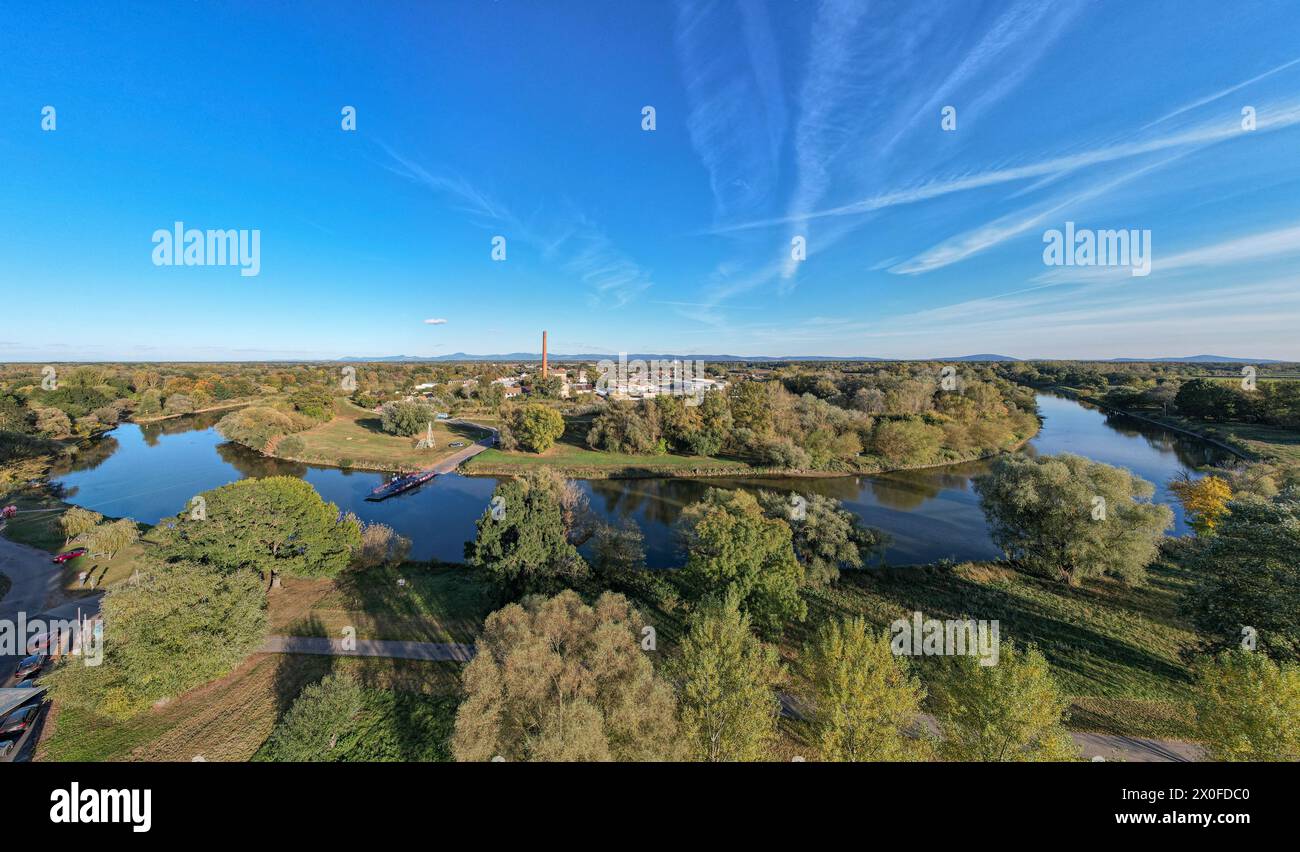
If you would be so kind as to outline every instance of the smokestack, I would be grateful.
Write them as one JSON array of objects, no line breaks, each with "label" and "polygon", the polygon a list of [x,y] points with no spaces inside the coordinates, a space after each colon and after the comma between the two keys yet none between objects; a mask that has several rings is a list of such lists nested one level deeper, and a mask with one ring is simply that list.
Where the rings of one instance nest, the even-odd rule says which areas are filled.
[{"label": "smokestack", "polygon": [[544,329],[543,333],[542,344],[542,363],[541,374],[543,378],[548,378],[547,338],[547,333]]}]

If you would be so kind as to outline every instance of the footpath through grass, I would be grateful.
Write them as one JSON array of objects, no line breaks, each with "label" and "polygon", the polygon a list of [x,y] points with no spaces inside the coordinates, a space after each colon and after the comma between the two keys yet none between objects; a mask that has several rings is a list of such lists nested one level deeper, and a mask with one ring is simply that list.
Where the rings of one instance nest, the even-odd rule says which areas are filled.
[{"label": "footpath through grass", "polygon": [[449,760],[446,743],[454,717],[460,665],[456,663],[298,655],[253,654],[232,673],[125,721],[110,720],[82,710],[54,708],[36,758],[44,761],[246,761],[252,759],[304,686],[332,671],[351,671],[365,687],[366,709],[354,732],[340,746],[339,759],[374,760]]}]

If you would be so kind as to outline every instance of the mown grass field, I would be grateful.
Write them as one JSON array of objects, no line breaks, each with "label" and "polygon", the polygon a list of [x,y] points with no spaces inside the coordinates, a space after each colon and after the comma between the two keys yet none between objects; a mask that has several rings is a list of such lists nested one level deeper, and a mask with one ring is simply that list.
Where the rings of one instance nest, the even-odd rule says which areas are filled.
[{"label": "mown grass field", "polygon": [[[423,563],[408,563],[400,567],[348,572],[336,580],[285,577],[282,588],[269,594],[269,633],[285,635],[340,637],[344,628],[355,628],[357,638],[456,643],[472,643],[490,607],[491,596],[469,569],[458,566],[429,566]],[[399,586],[399,577],[407,582]]]},{"label": "mown grass field", "polygon": [[435,447],[431,450],[416,450],[415,445],[424,434],[414,437],[399,437],[382,431],[378,414],[345,401],[338,401],[335,416],[331,421],[294,435],[304,443],[303,451],[291,454],[282,452],[281,446],[287,438],[282,438],[273,449],[273,454],[299,461],[343,467],[382,470],[412,470],[428,467],[461,449],[449,446],[455,442],[473,443],[485,437],[484,431],[468,426],[443,422],[433,422],[433,436]]},{"label": "mown grass field", "polygon": [[339,759],[390,760],[447,760],[446,741],[454,715],[460,665],[455,663],[294,655],[254,654],[230,674],[126,721],[112,721],[81,710],[54,707],[38,749],[37,760],[78,761],[250,761],[304,686],[334,670],[352,672],[366,688],[366,709],[352,735],[340,744]]}]

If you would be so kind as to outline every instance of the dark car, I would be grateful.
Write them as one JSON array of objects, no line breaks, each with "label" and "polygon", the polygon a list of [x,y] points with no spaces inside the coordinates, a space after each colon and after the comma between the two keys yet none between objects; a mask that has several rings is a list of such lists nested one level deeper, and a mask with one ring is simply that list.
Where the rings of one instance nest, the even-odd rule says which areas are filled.
[{"label": "dark car", "polygon": [[84,547],[78,547],[64,553],[59,554],[52,559],[55,564],[60,564],[84,555],[89,551]]},{"label": "dark car", "polygon": [[0,737],[21,736],[35,721],[41,709],[39,704],[32,704],[18,709],[12,712],[2,720],[0,720]]},{"label": "dark car", "polygon": [[20,661],[14,672],[14,678],[19,681],[25,678],[33,676],[39,673],[45,664],[47,658],[45,654],[37,653],[29,656]]}]

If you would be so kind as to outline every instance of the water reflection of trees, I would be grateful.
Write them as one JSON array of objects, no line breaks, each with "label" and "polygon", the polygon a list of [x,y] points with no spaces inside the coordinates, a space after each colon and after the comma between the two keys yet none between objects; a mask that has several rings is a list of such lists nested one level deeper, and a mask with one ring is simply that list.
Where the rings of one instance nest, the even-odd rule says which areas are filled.
[{"label": "water reflection of trees", "polygon": [[1129,416],[1112,412],[1106,415],[1106,425],[1115,432],[1130,438],[1141,438],[1154,450],[1163,454],[1173,454],[1181,465],[1191,468],[1216,464],[1231,458],[1229,454],[1208,443]]},{"label": "water reflection of trees", "polygon": [[119,449],[120,443],[113,435],[106,435],[79,444],[74,455],[60,457],[51,468],[51,477],[62,476],[72,472],[92,470],[100,466]]},{"label": "water reflection of trees", "polygon": [[140,433],[146,445],[153,447],[157,445],[161,436],[181,434],[188,432],[205,430],[214,427],[229,411],[208,412],[152,422],[139,425]]},{"label": "water reflection of trees", "polygon": [[216,451],[221,459],[239,471],[245,478],[260,478],[272,476],[288,476],[304,478],[308,470],[308,466],[304,464],[268,457],[233,442],[224,442],[216,446]]}]

